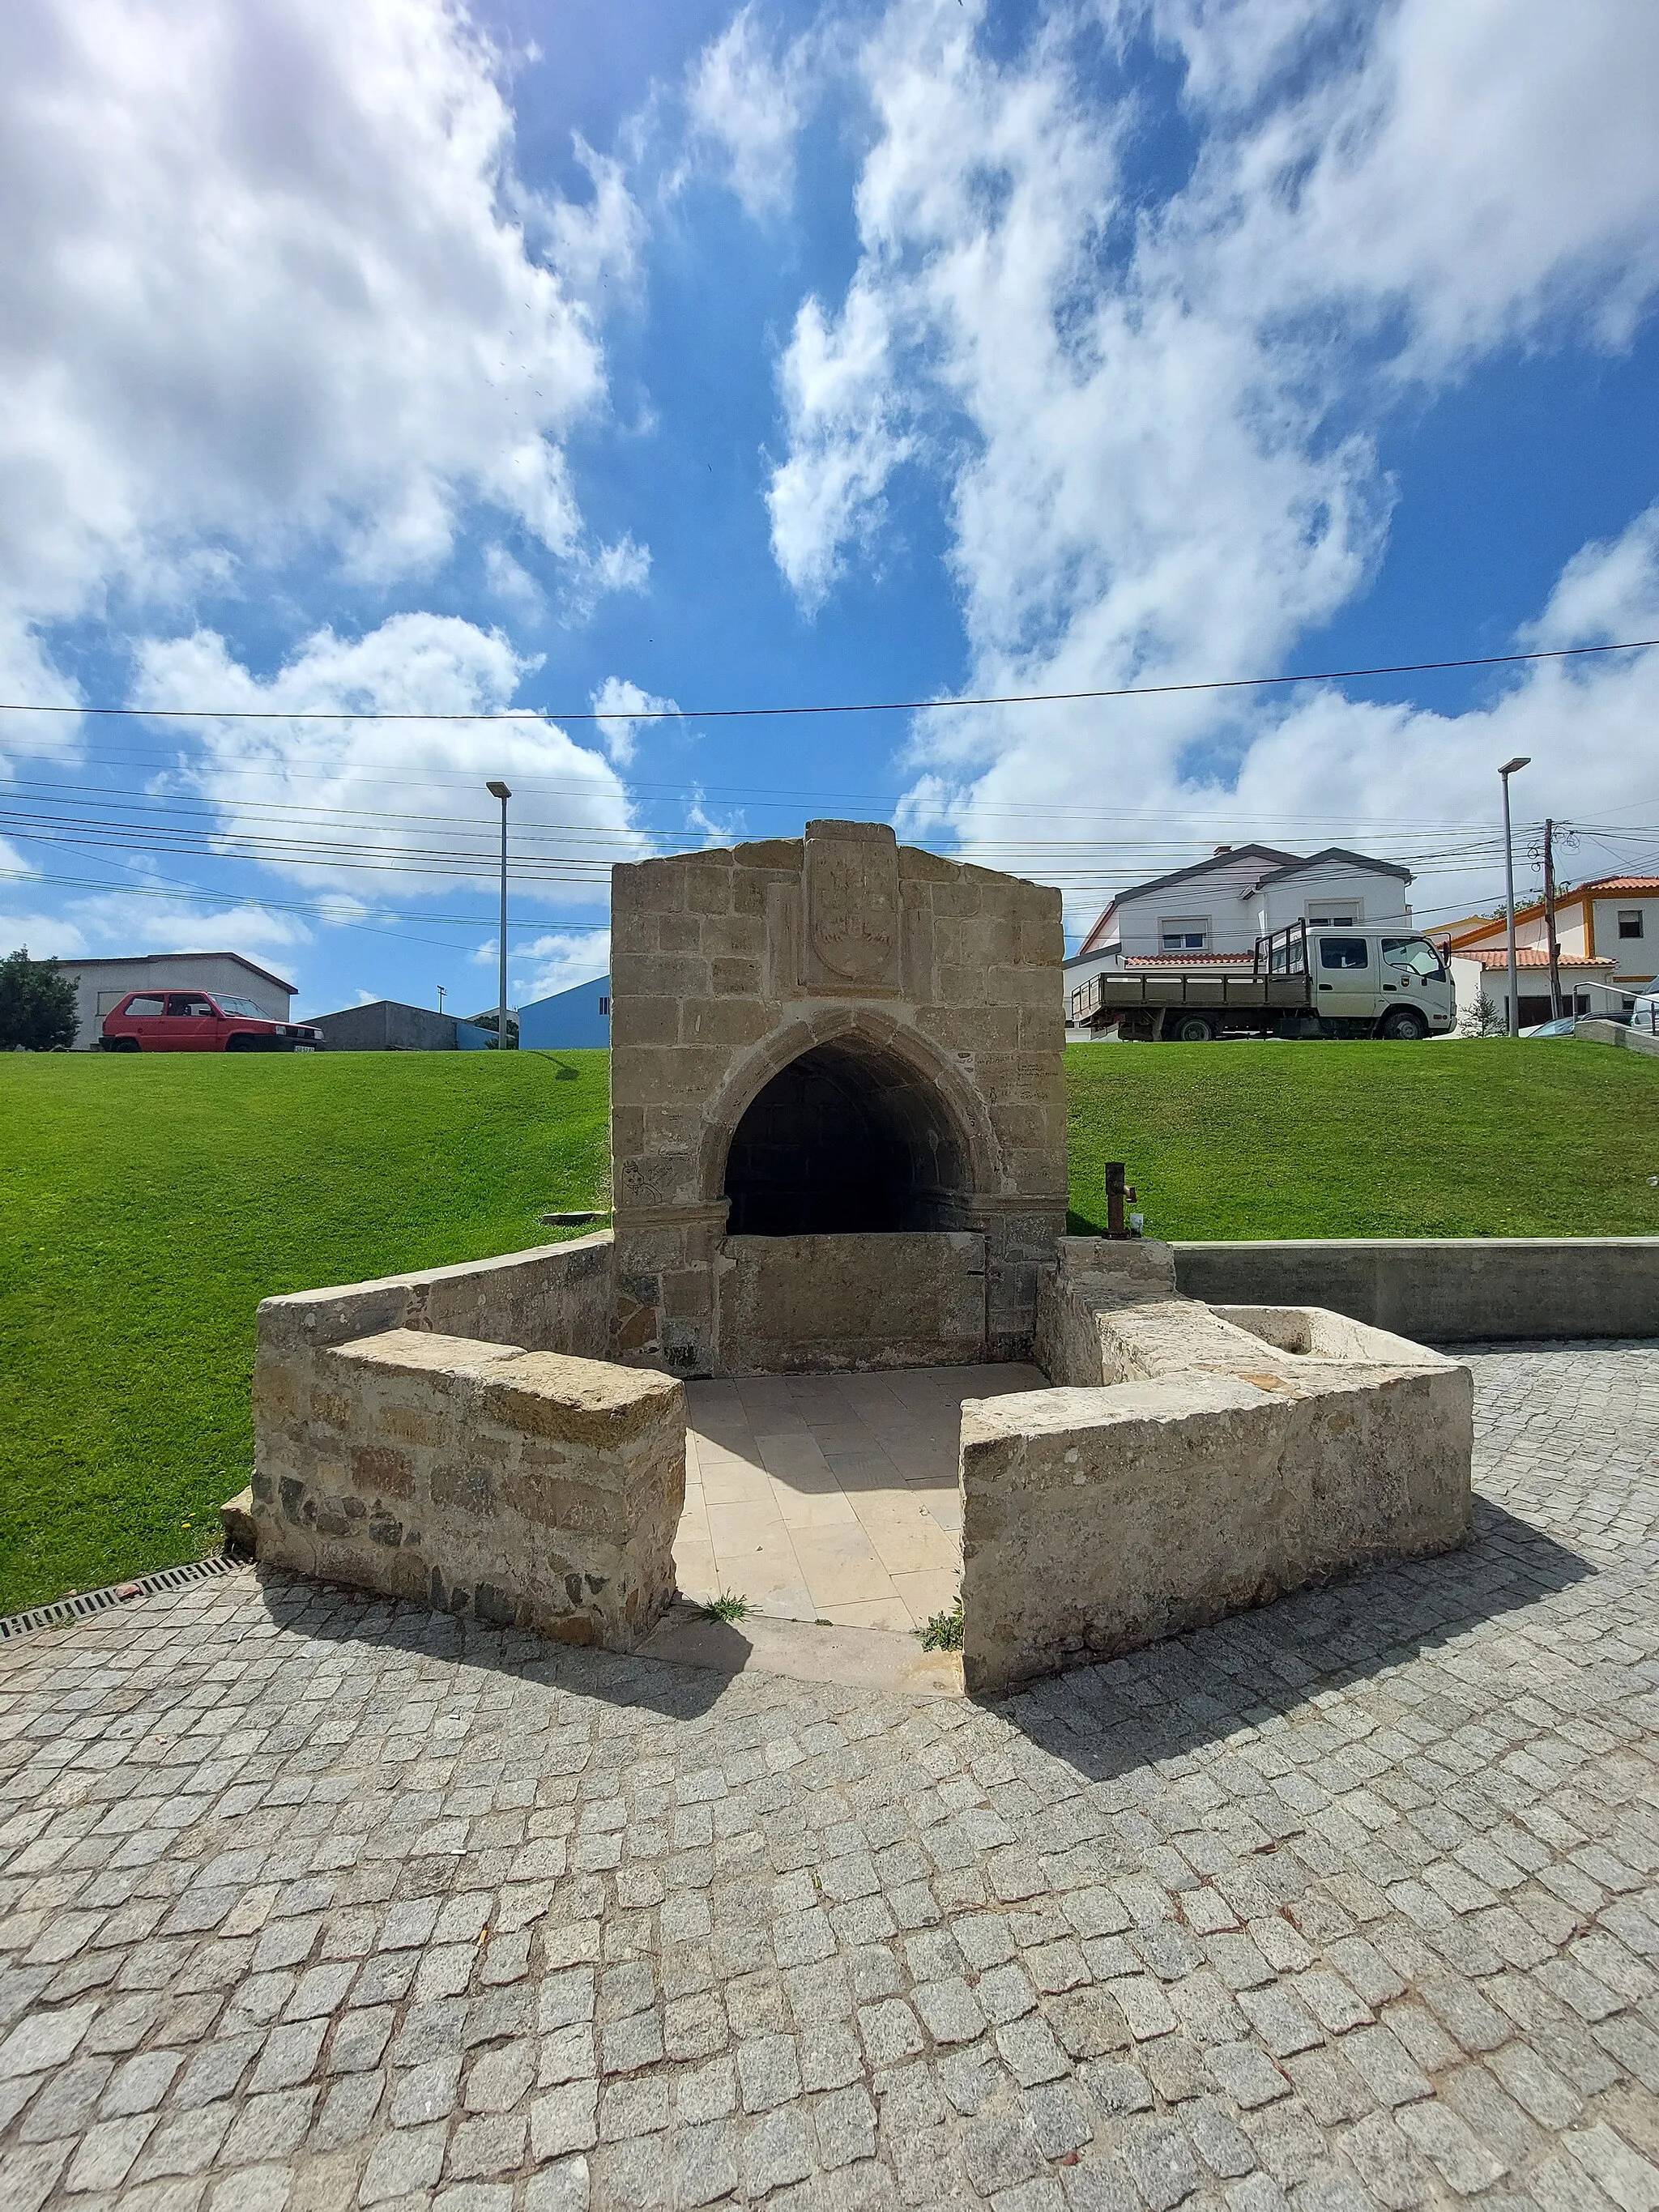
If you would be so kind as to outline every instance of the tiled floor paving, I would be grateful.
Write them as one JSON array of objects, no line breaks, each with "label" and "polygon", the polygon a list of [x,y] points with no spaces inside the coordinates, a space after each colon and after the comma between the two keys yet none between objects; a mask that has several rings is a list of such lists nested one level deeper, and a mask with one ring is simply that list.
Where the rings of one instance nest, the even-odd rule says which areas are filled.
[{"label": "tiled floor paving", "polygon": [[957,1447],[962,1401],[1046,1386],[1040,1370],[1013,1364],[933,1368],[890,1373],[786,1376],[690,1384],[687,1501],[675,1553],[680,1588],[690,1596],[738,1594],[771,1615],[908,1632],[952,1602],[961,1583]]},{"label": "tiled floor paving", "polygon": [[1549,2212],[1638,2212],[1659,2198],[1659,1352],[1626,1347],[1480,1355],[1480,1534],[1458,1557],[1375,1572],[986,1708],[570,1652],[341,1593],[237,1574],[0,1648],[0,2207],[202,2212],[526,2212],[740,2201],[827,2208],[992,2205],[997,2212],[1315,2212],[1471,2203]]}]

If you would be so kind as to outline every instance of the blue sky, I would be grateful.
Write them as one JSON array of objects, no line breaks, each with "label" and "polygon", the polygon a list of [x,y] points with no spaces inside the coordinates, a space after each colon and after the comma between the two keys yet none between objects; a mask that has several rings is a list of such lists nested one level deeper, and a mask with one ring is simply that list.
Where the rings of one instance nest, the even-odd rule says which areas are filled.
[{"label": "blue sky", "polygon": [[[804,720],[708,720],[698,708],[1061,690],[1460,656],[1659,635],[1658,16],[1635,0],[1565,12],[1537,0],[1407,1],[1339,10],[1293,0],[922,0],[824,8],[638,0],[626,9],[282,0],[16,0],[0,36],[0,697],[60,713],[0,715],[0,935],[45,954],[231,945],[295,980],[307,1012],[385,994],[466,1009],[494,996],[493,774],[514,783],[515,1000],[601,969],[610,861],[842,812],[893,819],[903,836],[1061,884],[1077,931],[1114,888],[1243,838],[1363,846],[1417,866],[1419,916],[1440,921],[1498,896],[1496,763],[1532,754],[1515,793],[1525,847],[1546,812],[1576,826],[1569,876],[1659,865],[1659,654],[1181,699]],[[541,723],[424,719],[544,708]]]}]

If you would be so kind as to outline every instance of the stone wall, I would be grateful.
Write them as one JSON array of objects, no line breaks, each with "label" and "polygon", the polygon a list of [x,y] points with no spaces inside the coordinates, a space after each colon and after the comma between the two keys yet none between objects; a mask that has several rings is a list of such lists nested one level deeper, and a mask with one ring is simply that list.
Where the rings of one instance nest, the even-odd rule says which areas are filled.
[{"label": "stone wall", "polygon": [[1471,1516],[1472,1378],[1460,1364],[1343,1316],[1311,1310],[1215,1310],[1173,1295],[1174,1259],[1167,1246],[1066,1238],[1042,1314],[1037,1346],[1058,1388],[964,1404],[961,1449],[965,1681],[981,1693],[1176,1633],[1382,1557],[1446,1551],[1466,1539]]},{"label": "stone wall", "polygon": [[627,1648],[647,1631],[673,1594],[672,1547],[684,1491],[684,1394],[677,1382],[605,1362],[612,1318],[612,1242],[609,1232],[493,1260],[269,1299],[258,1308],[253,1395],[255,1464],[252,1489],[225,1510],[227,1532],[264,1562],[489,1619],[536,1626],[568,1640]]},{"label": "stone wall", "polygon": [[392,1329],[408,1328],[599,1358],[610,1348],[613,1302],[613,1243],[611,1232],[605,1232],[490,1259],[265,1299],[257,1311],[256,1364]]},{"label": "stone wall", "polygon": [[[748,1110],[775,1080],[812,1054],[814,1079],[843,1094],[846,1113],[866,1112],[904,1184],[899,1227],[977,1233],[988,1254],[986,1356],[1026,1357],[1033,1330],[1037,1277],[1066,1222],[1066,1111],[1058,971],[1063,945],[1058,892],[898,845],[883,825],[814,822],[803,839],[772,841],[617,866],[612,876],[612,1139],[618,1304],[617,1356],[697,1374],[723,1368],[720,1254],[728,1224],[727,1154]],[[768,1129],[746,1133],[743,1154],[763,1182],[789,1121],[830,1129],[836,1101],[786,1097]],[[872,1199],[866,1191],[848,1225],[864,1228]]]},{"label": "stone wall", "polygon": [[684,1496],[684,1399],[678,1382],[610,1364],[403,1328],[260,1364],[254,1389],[258,1451],[251,1501],[258,1559],[266,1563],[506,1624],[535,1627],[568,1641],[627,1649],[653,1624],[674,1589],[672,1547]]},{"label": "stone wall", "polygon": [[983,1359],[987,1326],[986,1237],[971,1232],[917,1232],[885,1235],[727,1237],[721,1247],[719,1298],[723,1365],[734,1376],[975,1363]]}]

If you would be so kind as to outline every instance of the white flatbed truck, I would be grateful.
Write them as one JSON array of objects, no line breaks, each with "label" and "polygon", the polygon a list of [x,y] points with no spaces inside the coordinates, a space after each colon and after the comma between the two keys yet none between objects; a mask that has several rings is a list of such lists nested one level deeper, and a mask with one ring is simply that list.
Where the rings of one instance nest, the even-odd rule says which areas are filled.
[{"label": "white flatbed truck", "polygon": [[1071,994],[1069,1024],[1102,1035],[1114,1027],[1124,1040],[1196,1042],[1231,1036],[1292,1037],[1378,1037],[1402,1042],[1448,1033],[1455,1024],[1455,992],[1444,963],[1430,940],[1411,931],[1335,927],[1296,923],[1257,939],[1250,968],[1224,964],[1109,970],[1097,975]]}]

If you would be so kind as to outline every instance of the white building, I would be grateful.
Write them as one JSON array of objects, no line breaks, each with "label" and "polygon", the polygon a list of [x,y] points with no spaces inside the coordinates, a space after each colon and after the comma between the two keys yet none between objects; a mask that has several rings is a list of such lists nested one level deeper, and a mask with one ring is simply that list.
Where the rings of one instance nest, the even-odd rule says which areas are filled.
[{"label": "white building", "polygon": [[1407,867],[1333,846],[1305,858],[1267,845],[1219,846],[1208,860],[1122,890],[1113,898],[1064,969],[1066,1004],[1073,991],[1103,970],[1155,964],[1250,961],[1257,938],[1300,920],[1339,927],[1413,927],[1406,892],[1413,878]]},{"label": "white building", "polygon": [[244,998],[253,1002],[269,1019],[288,1022],[295,987],[234,952],[221,951],[59,960],[59,970],[76,984],[78,1023],[75,1049],[91,1049],[98,1044],[103,1018],[131,991],[154,988],[194,989]]}]

